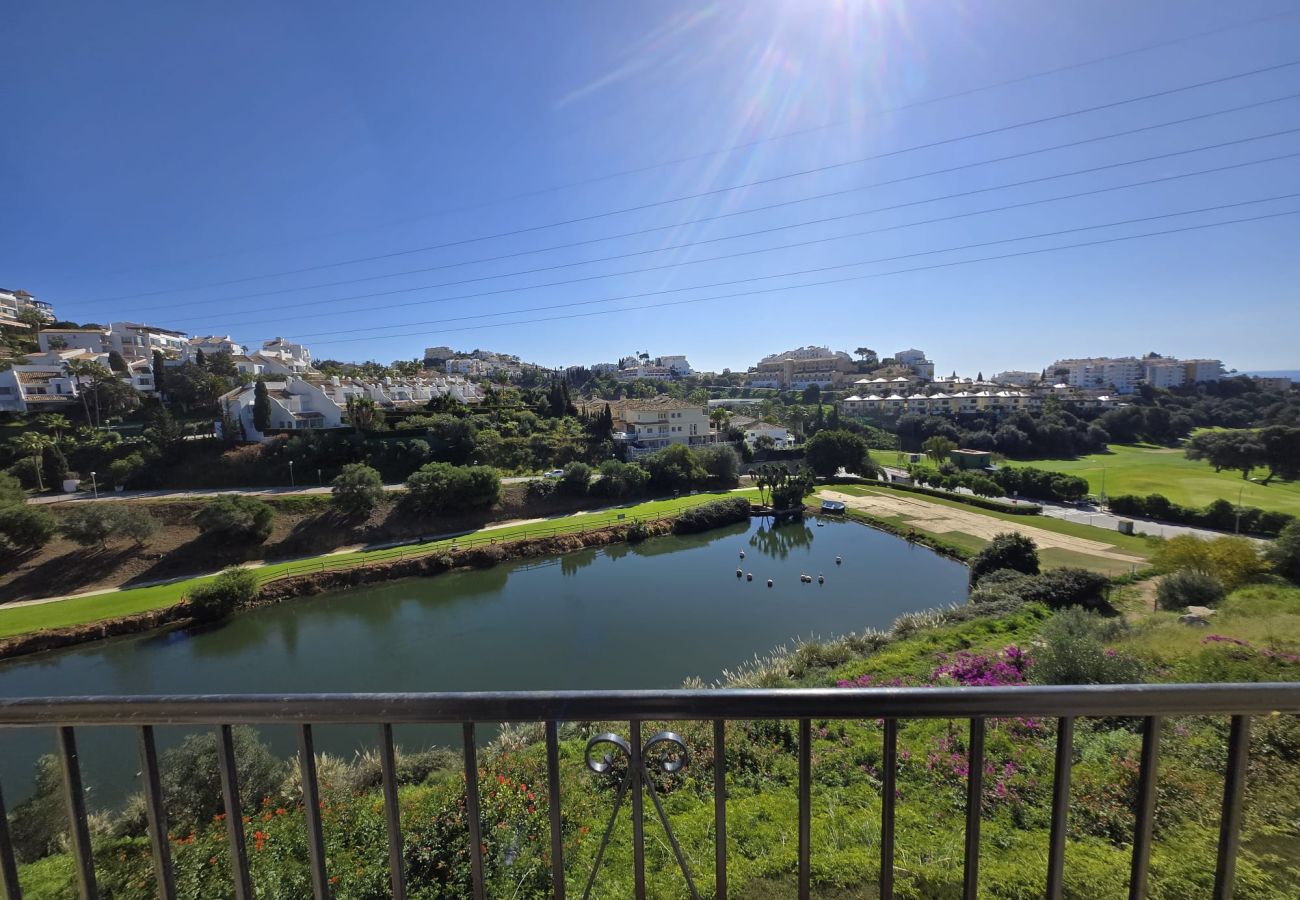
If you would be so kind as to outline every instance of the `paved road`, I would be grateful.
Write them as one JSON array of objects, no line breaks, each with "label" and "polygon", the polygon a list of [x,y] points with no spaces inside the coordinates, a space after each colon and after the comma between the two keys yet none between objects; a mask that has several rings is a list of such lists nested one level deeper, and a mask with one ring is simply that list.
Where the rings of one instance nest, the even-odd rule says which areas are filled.
[{"label": "paved road", "polygon": [[[228,494],[239,494],[259,496],[301,496],[329,494],[332,489],[328,486],[311,486],[307,487],[255,487],[216,489],[124,491],[100,490],[98,500],[167,499],[186,499],[210,497]],[[42,505],[96,499],[91,491],[66,494],[42,495],[28,498],[28,503]],[[524,483],[544,476],[509,476],[501,479],[502,484]],[[396,491],[404,489],[404,483],[384,484],[385,491]]]},{"label": "paved road", "polygon": [[1135,533],[1163,537],[1189,534],[1204,538],[1215,538],[1223,536],[1224,532],[1207,529],[1165,523],[1129,516],[1117,516],[1105,511],[1094,505],[1081,507],[1044,501],[1037,501],[1042,507],[1042,514],[1063,520],[1092,525],[1113,531],[1118,530],[1118,522],[1122,519],[1133,522]]}]

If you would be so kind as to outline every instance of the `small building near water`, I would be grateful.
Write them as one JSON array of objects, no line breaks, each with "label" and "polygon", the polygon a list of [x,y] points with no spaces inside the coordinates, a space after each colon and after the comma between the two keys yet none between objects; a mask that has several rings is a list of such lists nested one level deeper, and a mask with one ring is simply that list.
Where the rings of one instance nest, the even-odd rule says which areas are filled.
[{"label": "small building near water", "polygon": [[950,452],[950,460],[959,468],[964,470],[977,469],[989,469],[992,465],[992,455],[991,451],[964,449],[957,449]]}]

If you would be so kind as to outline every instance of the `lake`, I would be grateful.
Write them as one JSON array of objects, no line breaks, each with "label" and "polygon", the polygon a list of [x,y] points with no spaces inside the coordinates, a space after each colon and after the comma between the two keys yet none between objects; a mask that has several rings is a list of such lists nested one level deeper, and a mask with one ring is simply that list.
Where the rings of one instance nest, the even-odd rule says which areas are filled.
[{"label": "lake", "polygon": [[[711,681],[745,660],[800,637],[825,637],[889,624],[901,613],[965,601],[965,566],[886,534],[852,522],[823,518],[775,526],[763,518],[696,536],[660,538],[420,579],[408,579],[292,601],[243,613],[221,626],[117,639],[0,664],[0,697],[106,694],[336,692],[672,688],[691,675]],[[84,774],[95,804],[111,805],[135,788],[138,761],[130,729],[89,728],[78,731]],[[34,759],[55,749],[52,729],[0,731],[0,776],[10,808],[30,790]],[[374,740],[374,730],[324,727],[317,731],[317,749],[348,756]],[[398,729],[398,741],[408,746],[457,741],[457,731],[429,728]],[[282,757],[295,752],[291,729],[276,727],[262,735]],[[178,744],[186,729],[159,729],[160,746]],[[801,584],[799,574],[825,575],[825,584]],[[737,566],[754,575],[753,582],[735,577]]]}]

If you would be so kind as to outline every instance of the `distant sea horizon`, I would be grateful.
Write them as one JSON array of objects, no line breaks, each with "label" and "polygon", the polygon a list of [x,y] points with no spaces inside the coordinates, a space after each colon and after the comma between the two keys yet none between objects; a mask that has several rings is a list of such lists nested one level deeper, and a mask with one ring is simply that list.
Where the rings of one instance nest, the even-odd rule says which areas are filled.
[{"label": "distant sea horizon", "polygon": [[1290,370],[1256,370],[1239,373],[1246,375],[1266,377],[1287,377],[1300,382],[1300,369],[1292,369]]}]

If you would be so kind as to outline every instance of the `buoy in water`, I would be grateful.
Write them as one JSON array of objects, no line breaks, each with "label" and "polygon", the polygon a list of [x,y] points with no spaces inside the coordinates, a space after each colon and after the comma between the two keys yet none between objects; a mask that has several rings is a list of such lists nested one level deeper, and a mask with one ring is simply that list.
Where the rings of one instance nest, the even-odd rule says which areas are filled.
[{"label": "buoy in water", "polygon": [[772,579],[768,579],[766,583],[769,588],[773,587],[773,581]]},{"label": "buoy in water", "polygon": [[744,559],[745,557],[745,553],[744,551],[740,551],[739,556],[739,558]]},{"label": "buoy in water", "polygon": [[752,573],[747,573],[746,576],[746,580],[748,581],[752,581],[753,577]]},{"label": "buoy in water", "polygon": [[823,575],[819,574],[818,578],[817,579],[819,584],[824,584],[824,580],[825,580]]},{"label": "buoy in water", "polygon": [[741,569],[737,569],[736,572],[736,578],[740,578],[743,574]]},{"label": "buoy in water", "polygon": [[842,557],[840,556],[836,556],[835,561],[837,565],[843,564],[842,563]]}]

